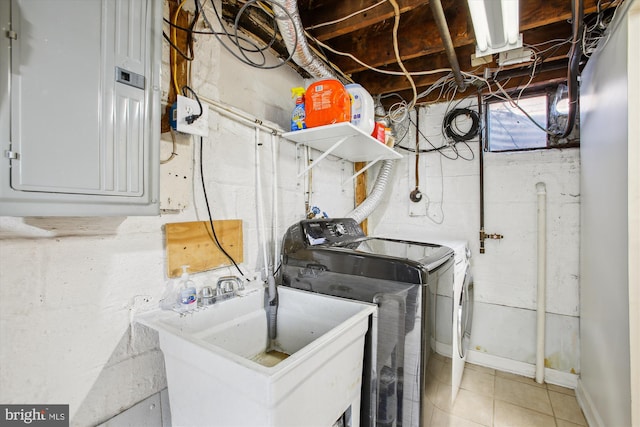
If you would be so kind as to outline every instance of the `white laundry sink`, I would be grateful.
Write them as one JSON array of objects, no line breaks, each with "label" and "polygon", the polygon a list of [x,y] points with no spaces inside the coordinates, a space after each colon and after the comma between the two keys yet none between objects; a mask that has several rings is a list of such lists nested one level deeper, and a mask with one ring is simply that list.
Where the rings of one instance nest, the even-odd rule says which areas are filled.
[{"label": "white laundry sink", "polygon": [[256,292],[214,304],[206,309],[184,315],[169,311],[155,311],[138,316],[137,321],[158,331],[161,349],[164,354],[173,424],[179,426],[317,426],[330,427],[345,411],[350,410],[353,426],[359,425],[361,377],[363,366],[364,337],[371,321],[375,322],[376,305],[331,297],[278,286],[279,302],[275,345],[277,352],[267,354],[268,336],[264,289],[260,286]]}]

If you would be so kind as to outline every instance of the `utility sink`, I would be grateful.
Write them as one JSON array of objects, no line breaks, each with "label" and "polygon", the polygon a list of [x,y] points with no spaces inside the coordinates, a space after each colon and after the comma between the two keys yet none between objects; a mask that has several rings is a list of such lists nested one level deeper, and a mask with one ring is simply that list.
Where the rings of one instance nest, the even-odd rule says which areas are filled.
[{"label": "utility sink", "polygon": [[173,424],[179,426],[315,426],[330,427],[346,412],[350,414],[352,426],[359,426],[360,401],[365,335],[371,323],[375,324],[376,305],[332,297],[284,287],[278,287],[277,337],[269,348],[264,287],[258,286],[253,293],[221,302],[195,312],[182,315],[171,311],[154,311],[137,316],[137,322],[159,331],[160,347],[164,355]]}]

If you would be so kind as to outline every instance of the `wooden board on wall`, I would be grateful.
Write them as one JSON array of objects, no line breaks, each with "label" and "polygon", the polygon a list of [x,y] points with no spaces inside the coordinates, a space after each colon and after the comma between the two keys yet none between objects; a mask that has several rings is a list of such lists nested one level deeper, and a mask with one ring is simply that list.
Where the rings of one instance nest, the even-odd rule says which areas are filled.
[{"label": "wooden board on wall", "polygon": [[[365,171],[356,177],[355,198],[355,205],[357,206],[361,204],[367,197],[366,191],[367,177],[367,171]],[[358,172],[366,166],[366,162],[354,162],[354,172]],[[366,217],[360,225],[365,235],[368,235],[368,221]]]},{"label": "wooden board on wall", "polygon": [[[198,221],[194,222],[170,223],[165,224],[167,264],[167,277],[179,277],[182,273],[182,265],[189,265],[188,271],[192,273],[205,271],[220,267],[232,265],[232,263],[218,247],[215,241],[208,221]],[[243,262],[243,243],[242,220],[213,220],[215,231],[222,248],[238,263]]]}]

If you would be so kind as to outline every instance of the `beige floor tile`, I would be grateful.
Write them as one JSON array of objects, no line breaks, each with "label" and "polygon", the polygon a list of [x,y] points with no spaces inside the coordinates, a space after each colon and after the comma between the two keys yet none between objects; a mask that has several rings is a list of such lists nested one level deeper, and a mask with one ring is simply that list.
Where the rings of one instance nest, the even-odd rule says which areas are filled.
[{"label": "beige floor tile", "polygon": [[494,427],[554,427],[556,426],[554,418],[551,416],[505,402],[497,400],[495,402]]},{"label": "beige floor tile", "polygon": [[480,371],[465,369],[462,377],[461,388],[483,395],[493,397],[494,395],[494,388],[495,376]]},{"label": "beige floor tile", "polygon": [[565,394],[572,396],[575,396],[575,390],[573,389],[563,387],[551,384],[547,384],[547,388],[548,390],[557,392]]},{"label": "beige floor tile", "polygon": [[433,414],[436,408],[432,402],[428,400],[427,399],[424,403],[422,410],[423,425],[426,426],[430,426]]},{"label": "beige floor tile", "polygon": [[465,370],[469,369],[470,370],[478,371],[492,375],[496,375],[496,370],[494,369],[478,365],[469,363],[465,363]]},{"label": "beige floor tile", "polygon": [[426,381],[425,396],[429,402],[434,403],[436,402],[437,390],[439,382],[437,380],[435,376],[431,371],[427,371],[426,376]]},{"label": "beige floor tile", "polygon": [[559,427],[583,427],[578,424],[575,424],[568,421],[556,418],[556,426]]},{"label": "beige floor tile", "polygon": [[437,380],[445,384],[451,384],[452,378],[452,367],[450,363],[445,362],[440,370],[435,373]]},{"label": "beige floor tile", "polygon": [[435,376],[439,375],[443,368],[444,368],[445,364],[444,360],[432,357],[429,361],[427,368],[427,372],[431,373]]},{"label": "beige floor tile", "polygon": [[572,422],[584,426],[588,426],[575,397],[553,391],[549,391],[549,394],[554,413],[556,418]]},{"label": "beige floor tile", "polygon": [[526,408],[530,409],[550,415],[554,415],[552,409],[547,390],[536,386],[521,382],[511,380],[501,376],[496,375],[495,382],[495,399],[504,401]]},{"label": "beige floor tile", "polygon": [[496,375],[513,381],[516,381],[534,386],[541,388],[546,388],[546,383],[541,384],[537,383],[534,379],[515,374],[500,371],[496,371]]},{"label": "beige floor tile", "polygon": [[439,409],[435,407],[434,411],[430,426],[433,427],[473,427],[490,426],[490,424],[479,424],[454,415],[450,414]]},{"label": "beige floor tile", "polygon": [[451,387],[443,384],[439,384],[435,406],[439,409],[452,415],[483,425],[491,426],[493,418],[493,399],[489,396],[485,396],[463,389],[459,390],[455,402],[451,405]]},{"label": "beige floor tile", "polygon": [[452,388],[450,384],[446,384],[437,382],[437,388],[435,398],[433,402],[437,408],[449,413],[452,412],[452,408],[451,395]]},{"label": "beige floor tile", "polygon": [[444,361],[446,357],[436,352],[432,352],[430,356],[430,358],[432,358],[436,360]]}]

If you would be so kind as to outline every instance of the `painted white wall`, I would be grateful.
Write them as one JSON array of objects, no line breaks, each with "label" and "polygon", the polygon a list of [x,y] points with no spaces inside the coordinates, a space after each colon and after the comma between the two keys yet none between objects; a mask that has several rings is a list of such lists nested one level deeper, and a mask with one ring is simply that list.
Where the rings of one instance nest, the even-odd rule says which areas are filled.
[{"label": "painted white wall", "polygon": [[[638,376],[631,377],[632,368],[637,373],[639,361],[636,348],[640,339],[637,334],[637,324],[630,325],[630,302],[637,298],[638,287],[637,274],[632,282],[630,272],[637,271],[638,255],[638,192],[637,133],[631,133],[629,129],[637,129],[638,93],[637,89],[638,63],[638,25],[640,2],[636,1],[632,19],[620,13],[605,42],[591,58],[583,73],[581,93],[581,111],[582,135],[581,150],[582,164],[581,185],[583,189],[581,212],[581,327],[582,370],[578,395],[590,424],[595,426],[638,425],[640,419],[632,419],[632,406],[638,407],[638,402],[632,399],[631,387],[632,380],[637,393]],[[630,81],[635,87],[635,92],[629,93]],[[632,353],[631,342],[635,345],[636,353]]]},{"label": "painted white wall", "polygon": [[[163,223],[204,220],[206,215],[197,164],[198,144],[188,138],[178,138],[178,162],[161,166],[163,175],[173,173],[175,180],[163,180],[161,193],[162,199],[181,198],[187,202],[181,209],[164,212],[158,217],[30,218],[0,217],[0,401],[4,403],[49,403],[70,404],[71,426],[83,426],[99,424],[166,387],[162,354],[157,347],[157,336],[141,326],[130,328],[135,311],[156,305],[164,290],[166,275]],[[204,141],[205,180],[214,219],[242,219],[244,230],[244,273],[253,275],[263,264],[257,236],[256,188],[254,130],[212,112],[210,119],[210,136]],[[302,79],[287,67],[269,71],[256,70],[238,63],[218,47],[214,39],[198,35],[195,61],[193,65],[193,89],[204,96],[238,107],[250,114],[289,129],[290,87],[303,85]],[[278,144],[279,232],[304,216],[306,177],[297,177],[305,162],[305,152],[282,139]],[[328,210],[348,211],[353,208],[353,187],[340,187],[341,175],[350,176],[352,164],[331,158],[314,168],[311,202]],[[262,134],[262,173],[266,211],[271,213],[271,146],[269,134]],[[223,268],[214,272],[195,274],[193,278],[198,286],[221,275],[236,274],[232,269]],[[168,93],[168,50],[165,45],[163,72],[163,92]],[[167,158],[172,150],[169,135],[163,135],[161,158]],[[270,227],[271,217],[267,215],[266,225]]]},{"label": "painted white wall", "polygon": [[[415,185],[415,154],[408,155],[397,164],[392,181],[393,190],[388,192],[384,204],[371,218],[374,227],[372,235],[389,235],[411,239],[450,238],[467,240],[472,251],[472,271],[475,281],[475,306],[471,344],[474,351],[496,356],[499,368],[514,370],[506,365],[500,366],[500,358],[531,364],[535,363],[536,339],[536,225],[537,205],[536,182],[545,182],[547,189],[548,264],[546,350],[547,367],[564,373],[578,373],[580,369],[579,338],[579,293],[578,270],[579,205],[580,199],[579,180],[580,162],[578,149],[547,150],[513,153],[485,153],[485,232],[504,234],[503,240],[485,240],[486,254],[479,254],[479,172],[478,143],[477,139],[469,141],[469,147],[458,143],[459,156],[473,160],[449,160],[436,153],[420,154],[420,188],[428,203],[413,204],[408,198]],[[449,104],[437,104],[421,110],[419,123],[423,134],[437,147],[443,143],[441,125]],[[412,128],[402,145],[415,147],[415,132]],[[443,155],[457,157],[451,149],[445,149]],[[475,105],[474,99],[459,106]],[[420,147],[426,149],[430,146],[422,140]]]}]

